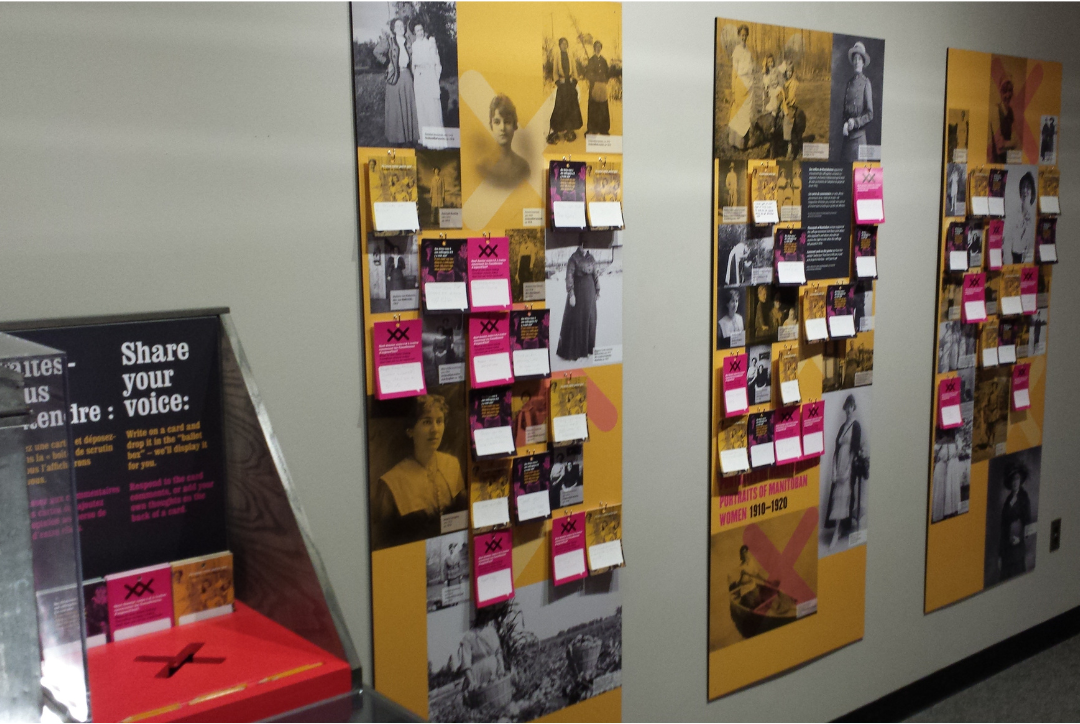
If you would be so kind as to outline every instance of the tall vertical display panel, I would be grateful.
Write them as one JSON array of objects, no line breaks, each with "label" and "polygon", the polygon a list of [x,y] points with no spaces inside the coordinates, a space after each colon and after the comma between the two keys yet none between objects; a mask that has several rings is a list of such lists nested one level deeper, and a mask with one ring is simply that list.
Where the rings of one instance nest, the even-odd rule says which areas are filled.
[{"label": "tall vertical display panel", "polygon": [[710,475],[709,654],[708,697],[718,698],[854,642],[863,637],[870,464],[877,232],[884,219],[881,123],[884,40],[722,19],[716,24],[714,148],[712,394]]},{"label": "tall vertical display panel", "polygon": [[622,266],[621,152],[622,148],[621,7],[619,3],[362,3],[351,5],[360,221],[359,255],[364,338],[371,547],[374,684],[377,690],[431,721],[621,718]]},{"label": "tall vertical display panel", "polygon": [[938,301],[936,308],[932,432],[929,477],[925,609],[928,613],[1034,569],[1035,563],[1052,265],[1057,262],[1056,223],[1059,212],[1057,155],[1062,71],[1060,63],[953,49],[948,50],[943,152]]}]

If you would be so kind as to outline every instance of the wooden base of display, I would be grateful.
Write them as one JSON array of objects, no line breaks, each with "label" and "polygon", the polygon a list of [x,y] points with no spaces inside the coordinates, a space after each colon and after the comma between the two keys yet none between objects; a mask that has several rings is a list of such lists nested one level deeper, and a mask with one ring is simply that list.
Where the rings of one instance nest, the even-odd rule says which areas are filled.
[{"label": "wooden base of display", "polygon": [[94,721],[250,721],[259,720],[351,691],[351,671],[348,664],[239,602],[233,614],[94,648],[88,652],[92,715]]}]

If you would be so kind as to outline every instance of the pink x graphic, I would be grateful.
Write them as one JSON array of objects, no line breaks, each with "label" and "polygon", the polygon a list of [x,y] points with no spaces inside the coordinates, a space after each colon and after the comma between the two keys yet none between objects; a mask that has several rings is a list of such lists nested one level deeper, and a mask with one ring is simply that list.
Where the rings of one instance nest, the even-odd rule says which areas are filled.
[{"label": "pink x graphic", "polygon": [[799,603],[814,599],[818,595],[794,569],[794,565],[803,549],[817,531],[818,523],[818,511],[816,507],[806,510],[781,553],[757,524],[748,525],[744,532],[743,541],[771,579],[779,580],[778,588]]}]

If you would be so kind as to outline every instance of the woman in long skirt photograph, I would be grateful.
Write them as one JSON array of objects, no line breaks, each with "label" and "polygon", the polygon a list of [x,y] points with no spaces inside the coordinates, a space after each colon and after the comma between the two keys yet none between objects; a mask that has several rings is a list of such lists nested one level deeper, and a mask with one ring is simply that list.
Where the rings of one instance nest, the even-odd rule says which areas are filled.
[{"label": "woman in long skirt photograph", "polygon": [[440,80],[442,68],[435,38],[426,34],[423,23],[417,21],[414,25],[414,39],[412,45],[412,56],[416,112],[418,124],[421,134],[425,127],[440,128],[444,126],[442,110]]},{"label": "woman in long skirt photograph", "polygon": [[386,139],[392,144],[415,143],[418,138],[418,124],[413,77],[411,50],[406,35],[406,24],[402,18],[394,18],[391,22],[391,37],[383,36],[373,52],[378,61],[386,63],[384,118]]},{"label": "woman in long skirt photograph", "polygon": [[583,126],[577,88],[578,79],[574,66],[574,62],[569,53],[569,43],[565,37],[558,40],[559,51],[555,56],[553,73],[556,85],[556,98],[550,121],[550,130],[547,140],[548,144],[554,144],[562,140],[573,142],[577,136],[576,131]]},{"label": "woman in long skirt photograph", "polygon": [[569,259],[566,268],[566,291],[567,295],[557,350],[557,355],[565,360],[571,361],[592,355],[595,346],[597,326],[597,303],[600,293],[600,273],[595,258],[581,243]]}]

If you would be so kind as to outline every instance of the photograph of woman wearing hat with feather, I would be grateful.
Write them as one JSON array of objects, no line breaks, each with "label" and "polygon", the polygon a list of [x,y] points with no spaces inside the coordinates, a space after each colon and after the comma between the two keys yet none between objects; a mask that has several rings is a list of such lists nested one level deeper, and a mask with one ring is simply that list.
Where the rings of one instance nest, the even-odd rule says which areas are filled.
[{"label": "photograph of woman wearing hat with feather", "polygon": [[833,34],[831,89],[830,157],[834,160],[847,162],[880,160],[883,62],[884,58],[884,40]]}]

